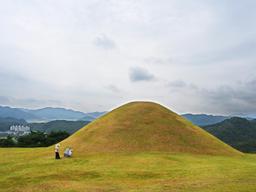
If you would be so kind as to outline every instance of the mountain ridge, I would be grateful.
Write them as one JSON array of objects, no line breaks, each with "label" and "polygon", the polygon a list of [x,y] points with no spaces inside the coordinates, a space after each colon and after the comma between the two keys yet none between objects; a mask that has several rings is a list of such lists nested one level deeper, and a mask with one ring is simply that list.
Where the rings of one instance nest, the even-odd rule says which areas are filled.
[{"label": "mountain ridge", "polygon": [[29,122],[44,122],[56,120],[73,120],[92,121],[97,118],[101,115],[105,113],[106,112],[92,112],[86,113],[70,109],[68,109],[60,107],[48,107],[37,109],[33,109],[17,108],[6,106],[0,106],[0,118],[6,118],[8,117],[18,119],[23,119]]},{"label": "mountain ridge", "polygon": [[199,126],[204,126],[218,123],[224,121],[226,119],[228,119],[232,117],[230,116],[213,115],[209,114],[199,114],[185,113],[187,114],[182,114],[183,118],[184,117],[190,121],[194,124],[198,125]]}]

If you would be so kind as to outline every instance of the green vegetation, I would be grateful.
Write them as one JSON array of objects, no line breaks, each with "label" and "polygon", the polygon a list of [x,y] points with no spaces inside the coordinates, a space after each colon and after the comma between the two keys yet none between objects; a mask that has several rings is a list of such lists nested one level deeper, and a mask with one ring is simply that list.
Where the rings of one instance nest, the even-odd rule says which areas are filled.
[{"label": "green vegetation", "polygon": [[[31,192],[35,191],[40,192],[113,192],[127,191],[132,192],[165,192],[174,191],[189,192],[193,191],[202,192],[234,192],[238,191],[245,192],[252,192],[256,191],[256,155],[231,156],[233,157],[224,156],[197,155],[187,154],[157,153],[105,153],[85,155],[78,154],[75,148],[74,158],[65,158],[58,160],[54,160],[54,147],[48,148],[18,149],[12,148],[4,149],[0,149],[0,192]],[[61,145],[62,151],[65,146]]]},{"label": "green vegetation", "polygon": [[14,147],[16,143],[16,140],[11,136],[9,135],[5,138],[6,137],[0,138],[0,147]]},{"label": "green vegetation", "polygon": [[64,131],[59,131],[57,132],[52,132],[45,134],[47,133],[39,132],[31,132],[30,134],[22,136],[16,137],[9,136],[6,138],[1,138],[0,141],[0,146],[3,147],[44,147],[52,145],[59,142],[63,140],[69,136],[69,133],[68,133]]},{"label": "green vegetation", "polygon": [[239,150],[245,152],[256,152],[256,121],[254,120],[249,121],[249,120],[242,118],[237,117],[233,117],[233,118],[225,120],[223,122],[212,125],[206,126],[205,125],[204,129],[218,138],[226,143]]}]

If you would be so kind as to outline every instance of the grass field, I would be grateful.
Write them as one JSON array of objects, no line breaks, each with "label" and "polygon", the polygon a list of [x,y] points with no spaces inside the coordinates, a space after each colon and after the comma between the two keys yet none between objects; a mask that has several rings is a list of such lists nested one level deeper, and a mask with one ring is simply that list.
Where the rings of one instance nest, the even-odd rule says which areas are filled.
[{"label": "grass field", "polygon": [[70,146],[75,150],[74,157],[66,159],[54,160],[54,147],[44,148],[16,149],[12,148],[0,149],[0,191],[11,192],[90,192],[113,192],[126,191],[133,192],[137,191],[154,192],[173,192],[178,191],[187,192],[196,191],[211,192],[256,191],[256,155],[244,155],[214,137],[161,105],[147,102],[133,102],[120,107],[112,111],[83,128],[61,143],[63,153],[63,147]]},{"label": "grass field", "polygon": [[66,192],[86,191],[90,192],[121,191],[128,191],[132,192],[139,191],[155,192],[162,191],[202,191],[206,192],[211,191],[221,192],[248,191],[256,191],[256,155],[247,155],[231,157],[203,155],[160,153],[113,153],[84,155],[78,157],[75,153],[73,158],[68,159],[54,160],[51,148],[17,149],[6,149],[0,148],[0,191],[9,192],[28,192],[35,191],[40,192],[44,191],[55,192],[65,191]]}]

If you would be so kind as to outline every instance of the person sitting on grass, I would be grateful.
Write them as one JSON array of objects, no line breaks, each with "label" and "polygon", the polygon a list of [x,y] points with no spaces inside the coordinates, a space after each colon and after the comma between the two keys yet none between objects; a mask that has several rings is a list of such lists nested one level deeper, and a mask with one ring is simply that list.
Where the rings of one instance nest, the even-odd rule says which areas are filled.
[{"label": "person sitting on grass", "polygon": [[64,153],[64,157],[71,157],[73,152],[73,150],[72,149],[68,147],[68,148],[65,149]]},{"label": "person sitting on grass", "polygon": [[60,145],[59,143],[55,145],[55,159],[60,159],[59,151]]}]

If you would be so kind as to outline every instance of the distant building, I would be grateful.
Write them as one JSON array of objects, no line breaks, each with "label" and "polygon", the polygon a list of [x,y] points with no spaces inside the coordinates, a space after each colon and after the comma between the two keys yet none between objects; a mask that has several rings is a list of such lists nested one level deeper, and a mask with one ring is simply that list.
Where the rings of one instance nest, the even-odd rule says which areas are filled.
[{"label": "distant building", "polygon": [[31,130],[29,126],[23,125],[12,125],[11,127],[10,125],[10,131],[9,131],[12,135],[23,136],[21,135],[26,135],[32,132],[31,131]]}]

